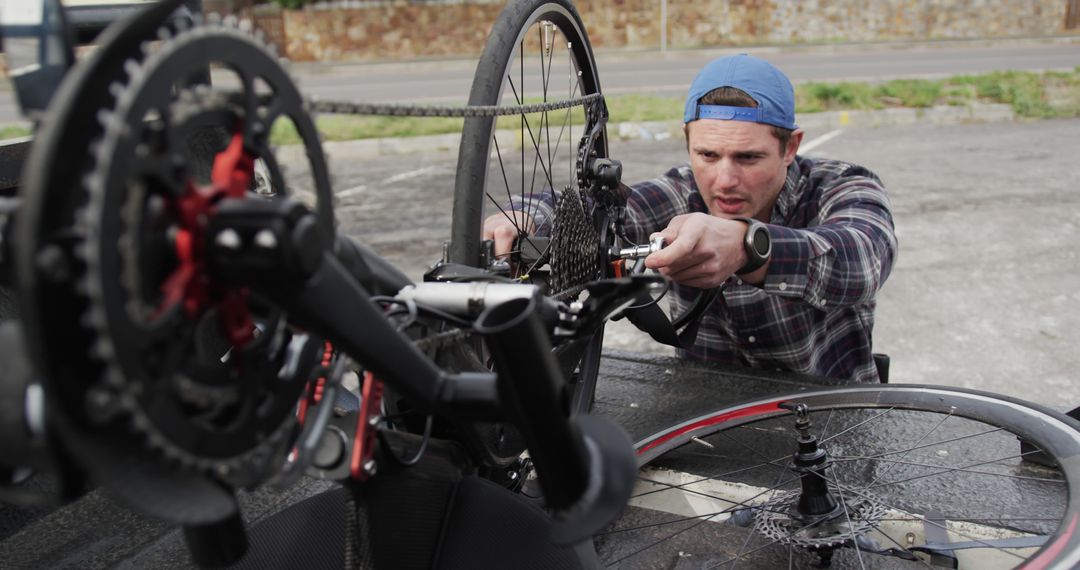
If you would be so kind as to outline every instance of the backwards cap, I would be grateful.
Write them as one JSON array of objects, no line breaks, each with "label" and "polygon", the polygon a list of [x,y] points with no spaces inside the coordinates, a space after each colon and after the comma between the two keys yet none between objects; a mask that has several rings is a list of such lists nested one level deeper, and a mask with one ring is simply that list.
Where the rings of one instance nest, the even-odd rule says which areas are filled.
[{"label": "backwards cap", "polygon": [[[717,59],[707,64],[692,82],[684,110],[684,124],[701,119],[735,120],[762,123],[793,130],[797,128],[795,121],[794,91],[789,79],[778,69],[764,60],[745,54],[738,54]],[[756,108],[699,104],[699,100],[709,92],[720,87],[734,87],[746,93],[758,103]]]}]

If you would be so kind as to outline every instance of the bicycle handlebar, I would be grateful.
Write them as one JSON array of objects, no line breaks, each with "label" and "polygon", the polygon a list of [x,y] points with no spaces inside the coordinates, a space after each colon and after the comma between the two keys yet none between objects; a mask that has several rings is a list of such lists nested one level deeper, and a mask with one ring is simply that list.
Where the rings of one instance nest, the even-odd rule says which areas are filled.
[{"label": "bicycle handlebar", "polygon": [[636,477],[636,461],[628,435],[609,420],[596,416],[568,417],[564,405],[565,380],[551,350],[550,331],[540,316],[543,298],[536,289],[532,296],[509,300],[485,310],[477,319],[474,328],[483,335],[495,362],[500,400],[521,431],[534,462],[547,505],[562,513],[561,523],[553,529],[552,539],[559,544],[572,544],[588,538],[603,529],[618,516],[629,497]]}]

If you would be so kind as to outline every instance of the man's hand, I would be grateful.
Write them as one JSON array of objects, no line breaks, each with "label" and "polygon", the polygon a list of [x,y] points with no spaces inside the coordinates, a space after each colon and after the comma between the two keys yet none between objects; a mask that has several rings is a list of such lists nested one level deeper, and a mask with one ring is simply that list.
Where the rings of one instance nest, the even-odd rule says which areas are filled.
[{"label": "man's hand", "polygon": [[[663,249],[648,256],[645,261],[646,267],[656,269],[662,274],[681,284],[703,289],[716,288],[747,263],[744,241],[748,226],[744,222],[712,216],[702,213],[677,215],[659,235],[663,236],[668,245]],[[763,277],[764,271],[754,271],[755,276],[760,272]]]},{"label": "man's hand", "polygon": [[498,212],[484,220],[482,240],[494,240],[496,258],[506,257],[511,251],[520,232],[531,234],[535,231],[534,222],[525,212],[517,211]]}]

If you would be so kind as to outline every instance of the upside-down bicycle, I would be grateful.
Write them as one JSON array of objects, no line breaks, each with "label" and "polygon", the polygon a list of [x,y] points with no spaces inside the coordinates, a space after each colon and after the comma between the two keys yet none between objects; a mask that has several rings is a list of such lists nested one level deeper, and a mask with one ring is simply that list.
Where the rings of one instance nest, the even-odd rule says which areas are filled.
[{"label": "upside-down bicycle", "polygon": [[[568,0],[511,2],[496,24],[477,70],[459,156],[452,234],[444,259],[417,284],[362,245],[335,231],[331,178],[309,109],[347,110],[348,104],[307,103],[277,60],[256,38],[229,23],[201,22],[166,0],[103,32],[97,49],[67,72],[35,136],[11,230],[5,227],[22,314],[17,327],[4,329],[5,355],[28,346],[33,372],[45,399],[23,398],[12,408],[29,428],[22,460],[44,457],[70,481],[84,476],[135,509],[182,526],[194,563],[202,565],[408,567],[718,567],[822,564],[1071,567],[1080,562],[1080,499],[1070,492],[1080,475],[1080,433],[1072,419],[1038,406],[974,391],[915,386],[837,388],[770,397],[687,419],[634,445],[612,424],[586,413],[594,397],[604,322],[661,284],[658,277],[620,274],[622,188],[606,145],[606,114],[595,62],[581,18]],[[485,211],[512,210],[545,190],[558,198],[546,239],[524,234],[511,261],[494,258],[479,231]],[[303,472],[343,484],[246,529],[236,507],[235,490],[295,481]],[[291,125],[302,141],[304,159],[287,173],[268,139],[279,122]],[[360,372],[359,398],[349,398],[341,379],[352,370]]]}]

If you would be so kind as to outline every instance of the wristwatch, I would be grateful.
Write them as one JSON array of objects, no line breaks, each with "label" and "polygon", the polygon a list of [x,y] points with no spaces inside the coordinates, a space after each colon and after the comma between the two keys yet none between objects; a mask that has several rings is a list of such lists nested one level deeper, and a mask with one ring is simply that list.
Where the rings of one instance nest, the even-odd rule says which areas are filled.
[{"label": "wristwatch", "polygon": [[744,275],[752,272],[762,267],[769,259],[771,252],[771,238],[767,225],[755,219],[747,217],[737,217],[733,219],[746,223],[748,227],[744,241],[744,247],[748,260],[746,264],[736,272],[736,275]]}]

